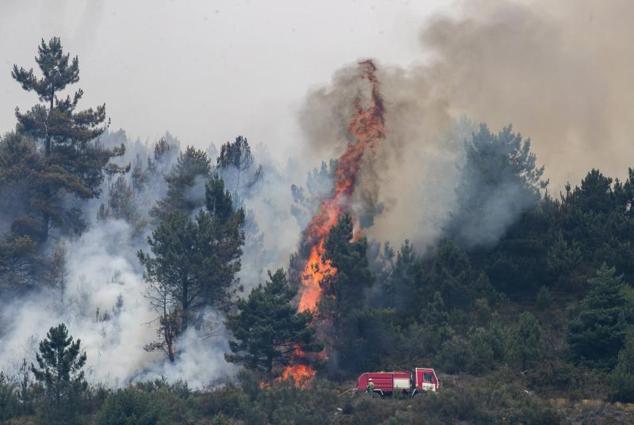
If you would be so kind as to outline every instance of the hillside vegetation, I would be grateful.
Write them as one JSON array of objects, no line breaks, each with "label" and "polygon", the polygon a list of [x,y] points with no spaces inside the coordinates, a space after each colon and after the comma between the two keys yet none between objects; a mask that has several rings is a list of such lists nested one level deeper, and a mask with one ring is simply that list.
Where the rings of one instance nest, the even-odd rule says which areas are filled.
[{"label": "hillside vegetation", "polygon": [[[137,251],[129,258],[144,277],[144,294],[153,317],[152,339],[144,348],[157,361],[179,364],[192,337],[204,345],[210,312],[220,318],[228,339],[225,357],[239,372],[193,388],[175,379],[143,379],[143,372],[116,385],[87,380],[85,342],[72,337],[73,327],[55,323],[21,365],[0,374],[0,422],[12,424],[347,424],[439,424],[443,423],[504,424],[634,424],[634,372],[634,169],[621,181],[592,168],[582,180],[566,186],[560,194],[551,193],[529,141],[509,127],[494,132],[482,123],[464,141],[465,159],[454,206],[438,240],[425,247],[406,241],[397,247],[355,234],[355,217],[344,213],[325,238],[323,259],[338,271],[327,277],[317,313],[296,311],[302,246],[285,268],[252,275],[254,281],[239,280],[240,274],[270,253],[262,246],[262,234],[246,201],[267,189],[261,184],[275,174],[257,161],[243,136],[222,146],[219,154],[187,147],[165,138],[152,145],[135,144],[106,131],[105,107],[76,111],[82,92],[64,98],[56,92],[78,81],[78,62],[63,53],[59,38],[40,44],[38,60],[43,77],[16,66],[12,74],[25,90],[35,92],[40,102],[27,112],[17,111],[18,127],[0,138],[0,185],[3,231],[0,247],[0,293],[5,307],[39,293],[63,310],[69,306],[67,280],[69,257],[60,241],[74,241],[92,228],[124,222]],[[434,367],[443,383],[438,394],[380,398],[354,391],[357,375],[368,370],[409,370],[415,367]],[[293,185],[294,204],[281,206],[300,217],[303,211],[312,211],[331,181],[334,162],[310,173],[305,189]],[[298,346],[317,377],[305,383],[279,379],[286,367],[297,361]],[[93,321],[105,324],[124,318],[126,293],[107,311],[97,310]],[[2,314],[0,337],[13,328],[11,320]],[[211,367],[210,362],[195,365],[201,371]],[[112,342],[131,346],[139,341]]]}]

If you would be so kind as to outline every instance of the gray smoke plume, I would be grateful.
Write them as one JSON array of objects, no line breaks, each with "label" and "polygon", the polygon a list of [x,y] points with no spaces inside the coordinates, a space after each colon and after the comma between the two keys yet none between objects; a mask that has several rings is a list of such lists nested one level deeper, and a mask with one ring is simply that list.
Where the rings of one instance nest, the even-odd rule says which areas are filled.
[{"label": "gray smoke plume", "polygon": [[538,160],[546,166],[546,175],[557,190],[567,181],[577,182],[592,166],[612,175],[626,175],[632,153],[631,136],[634,125],[634,110],[631,106],[634,90],[631,77],[634,71],[634,46],[631,42],[634,35],[631,19],[634,14],[634,3],[627,0],[497,1],[478,0],[467,2],[458,17],[438,17],[427,23],[421,34],[422,47],[434,57],[430,66],[421,68],[447,103],[447,111],[465,113],[471,118],[497,129],[511,123],[517,131],[531,137]]},{"label": "gray smoke plume", "polygon": [[[165,176],[174,164],[179,150],[178,141],[168,134],[165,138],[170,148],[159,157],[155,156],[151,146],[129,142],[122,131],[103,135],[102,141],[105,145],[123,143],[128,146],[126,157],[118,161],[123,163],[134,162],[143,167],[142,188],[137,187],[129,208],[135,212],[133,223],[118,218],[112,212],[106,213],[100,208],[109,198],[108,189],[115,177],[106,180],[102,197],[84,205],[84,214],[88,223],[87,229],[79,238],[55,236],[58,240],[50,244],[65,246],[63,284],[42,282],[43,289],[14,300],[0,311],[0,344],[5,348],[0,353],[0,369],[8,372],[16,369],[24,357],[29,362],[33,361],[38,344],[50,327],[62,322],[66,323],[72,335],[80,339],[88,357],[87,376],[91,382],[112,386],[121,386],[133,381],[163,377],[172,382],[183,380],[194,388],[201,388],[233,375],[237,369],[225,361],[224,354],[228,350],[227,333],[224,327],[224,317],[215,310],[206,311],[201,329],[191,329],[179,338],[177,344],[181,353],[175,363],[169,363],[161,353],[145,351],[144,346],[155,340],[158,325],[156,312],[151,308],[147,295],[147,286],[136,254],[139,249],[148,250],[146,239],[152,229],[149,209],[165,195]],[[135,185],[129,173],[124,176],[131,188]],[[201,182],[197,182],[190,195],[195,196]]]},{"label": "gray smoke plume", "polygon": [[[106,146],[125,144],[127,148],[125,157],[116,159],[121,165],[131,163],[131,173],[106,178],[101,198],[82,204],[88,228],[80,237],[66,237],[53,232],[51,246],[64,246],[63,271],[63,284],[40,282],[43,289],[15,299],[0,309],[0,344],[5,348],[0,353],[0,371],[18,370],[23,358],[32,363],[39,342],[50,327],[65,322],[73,336],[80,339],[87,354],[87,377],[92,382],[114,387],[132,382],[165,377],[169,382],[186,381],[191,388],[202,388],[230,378],[236,374],[237,367],[226,362],[224,355],[229,349],[224,314],[209,308],[203,313],[202,326],[188,329],[176,343],[180,354],[175,363],[170,363],[161,352],[147,352],[144,347],[157,339],[158,315],[151,307],[142,268],[137,258],[137,250],[149,251],[146,240],[155,225],[149,210],[166,195],[165,177],[175,164],[181,148],[177,139],[167,133],[162,139],[167,144],[157,151],[152,144],[129,141],[124,131],[105,133],[99,141]],[[237,176],[234,170],[219,170],[238,205],[245,208],[248,220],[244,230],[246,239],[239,276],[242,296],[248,295],[250,289],[264,281],[266,271],[286,266],[290,254],[296,246],[300,231],[289,209],[291,202],[290,181],[262,148],[257,148],[254,157],[258,159]],[[204,205],[206,178],[197,178],[184,195],[195,205]],[[122,212],[120,204],[111,204],[113,187],[121,192],[122,186],[125,197]],[[218,152],[212,145],[207,151]]]},{"label": "gray smoke plume", "polygon": [[[591,1],[499,1],[475,0],[460,4],[451,15],[436,16],[424,24],[420,39],[425,61],[405,69],[379,63],[379,77],[386,108],[387,137],[372,159],[372,166],[366,167],[356,194],[357,202],[368,203],[367,199],[380,207],[368,234],[375,238],[399,243],[406,238],[414,239],[419,248],[429,246],[440,236],[458,203],[458,191],[466,166],[465,147],[475,126],[468,121],[487,123],[494,133],[511,123],[514,130],[530,138],[539,164],[545,165],[545,177],[551,180],[550,191],[558,193],[567,181],[576,182],[593,166],[611,175],[621,176],[626,173],[632,150],[630,142],[634,110],[630,105],[634,92],[631,76],[634,70],[634,48],[629,17],[634,16],[634,3],[625,0]],[[337,72],[330,86],[311,92],[301,115],[301,122],[309,143],[317,154],[336,157],[345,145],[346,126],[352,113],[351,102],[364,89],[356,79],[357,67],[353,64]],[[478,239],[494,242],[530,203],[515,186],[490,191],[492,211],[481,232],[472,234],[470,244],[477,244]],[[477,199],[478,185],[472,185],[470,198]]]}]

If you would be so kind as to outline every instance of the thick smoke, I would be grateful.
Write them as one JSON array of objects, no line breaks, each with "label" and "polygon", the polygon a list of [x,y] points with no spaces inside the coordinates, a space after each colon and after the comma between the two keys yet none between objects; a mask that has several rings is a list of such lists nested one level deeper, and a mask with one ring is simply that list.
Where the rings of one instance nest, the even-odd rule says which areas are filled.
[{"label": "thick smoke", "polygon": [[[210,308],[203,313],[202,326],[188,329],[176,342],[180,355],[172,365],[161,352],[147,352],[143,347],[157,339],[158,315],[151,307],[142,268],[137,258],[137,250],[150,251],[145,240],[154,227],[150,209],[167,194],[165,178],[175,164],[181,148],[179,141],[168,133],[163,138],[165,145],[157,151],[152,144],[129,141],[123,130],[102,135],[101,143],[106,146],[126,144],[126,156],[117,160],[121,165],[131,163],[131,172],[123,176],[130,199],[111,206],[112,190],[122,190],[117,176],[108,177],[104,183],[102,197],[82,205],[88,228],[79,238],[63,237],[52,231],[51,247],[64,245],[63,276],[63,296],[60,282],[44,282],[39,285],[47,289],[14,299],[0,310],[0,343],[4,348],[0,353],[0,370],[8,371],[17,370],[23,359],[32,362],[39,342],[51,326],[64,321],[74,337],[81,339],[88,356],[87,377],[91,382],[120,387],[132,382],[163,377],[170,382],[186,381],[191,388],[202,388],[235,376],[238,367],[226,362],[224,355],[229,349],[223,314]],[[246,240],[239,277],[242,297],[265,279],[266,271],[286,266],[290,254],[296,246],[300,231],[290,212],[291,197],[290,181],[261,147],[254,154],[255,161],[237,175],[233,169],[220,170],[238,206],[244,207],[247,215]],[[204,205],[206,179],[199,176],[184,195],[194,205]],[[207,151],[213,156],[217,150],[212,144]]]},{"label": "thick smoke", "polygon": [[485,122],[494,130],[511,123],[517,131],[530,136],[539,161],[546,166],[546,174],[557,192],[566,181],[576,182],[593,166],[611,175],[624,175],[631,164],[631,136],[634,125],[634,110],[631,106],[634,90],[630,77],[634,72],[634,46],[631,42],[634,35],[631,19],[634,14],[634,3],[627,0],[564,0],[556,2],[537,0],[524,2],[476,1],[468,2],[462,14],[456,18],[439,17],[426,24],[421,35],[423,48],[432,52],[434,57],[432,65],[426,68],[428,77],[446,100],[448,111],[465,113],[474,120]]},{"label": "thick smoke", "polygon": [[22,357],[32,362],[39,342],[50,327],[61,322],[66,323],[74,337],[80,338],[88,356],[87,376],[90,381],[112,386],[121,386],[135,379],[151,379],[164,377],[173,382],[180,379],[188,381],[193,387],[202,387],[230,373],[231,369],[224,361],[223,354],[226,349],[226,339],[223,332],[206,339],[203,335],[183,335],[178,345],[184,347],[183,354],[174,365],[168,363],[160,353],[149,353],[142,348],[156,338],[156,314],[150,307],[145,296],[146,286],[134,252],[140,247],[131,239],[132,229],[123,220],[107,220],[93,225],[79,239],[67,242],[67,280],[63,304],[60,300],[59,288],[50,289],[13,302],[10,307],[2,310],[2,322],[9,324],[0,341],[5,348],[0,355],[0,364],[5,371],[18,370],[9,366],[20,364]]},{"label": "thick smoke", "polygon": [[[419,247],[430,246],[440,234],[458,205],[459,188],[465,167],[465,145],[475,127],[460,117],[466,116],[472,122],[485,122],[495,132],[512,123],[514,130],[530,137],[539,164],[545,165],[550,191],[557,194],[567,181],[577,182],[592,166],[612,175],[623,175],[630,164],[630,141],[634,110],[630,105],[634,92],[631,76],[634,70],[634,50],[630,18],[634,12],[634,3],[624,0],[596,1],[497,1],[475,0],[460,6],[452,16],[437,16],[426,22],[420,34],[425,61],[405,69],[379,63],[381,88],[385,100],[387,138],[365,173],[356,194],[358,202],[376,204],[379,211],[369,231],[369,236],[398,243],[412,237]],[[319,154],[336,156],[345,144],[345,128],[351,112],[351,102],[362,88],[355,82],[356,64],[336,73],[330,87],[310,93],[301,121],[309,142]],[[481,226],[482,232],[471,235],[471,241],[496,239],[526,206],[530,205],[518,188],[509,187],[498,191],[495,213]],[[478,199],[477,191],[491,189],[472,185],[469,198]]]},{"label": "thick smoke", "polygon": [[[179,338],[177,346],[182,350],[175,364],[170,364],[161,353],[145,351],[144,346],[157,339],[157,313],[152,310],[147,295],[147,286],[136,254],[139,249],[148,250],[146,238],[152,228],[149,211],[165,194],[164,176],[173,166],[179,150],[179,142],[169,135],[164,138],[170,149],[157,157],[150,146],[129,142],[122,131],[103,135],[102,141],[105,145],[123,143],[129,148],[121,162],[131,162],[144,169],[142,189],[137,190],[126,209],[135,212],[133,223],[114,217],[100,206],[108,202],[109,188],[116,177],[110,178],[104,183],[102,198],[84,205],[84,215],[88,221],[86,230],[78,239],[51,235],[57,240],[51,244],[65,246],[63,286],[58,282],[41,282],[45,289],[14,300],[0,311],[0,343],[4,348],[0,354],[0,369],[7,371],[16,370],[22,359],[32,362],[39,342],[50,327],[62,322],[66,323],[72,335],[82,340],[82,347],[88,352],[87,377],[91,382],[114,386],[121,386],[133,381],[164,377],[171,382],[182,380],[197,389],[234,375],[236,369],[225,361],[224,354],[228,349],[227,336],[221,315],[214,311],[206,311],[204,321],[206,326],[190,330]],[[202,196],[197,191],[199,184],[195,184],[191,196]],[[132,188],[132,177],[129,173],[125,177]]]},{"label": "thick smoke", "polygon": [[282,168],[272,159],[263,145],[257,144],[252,155],[252,160],[248,160],[240,167],[231,166],[218,170],[231,194],[235,205],[245,209],[245,241],[241,262],[242,266],[238,276],[240,285],[244,292],[239,295],[245,296],[255,287],[266,280],[268,271],[274,271],[278,268],[287,266],[289,256],[297,246],[301,229],[291,215],[292,194],[290,190],[291,183],[289,167]]},{"label": "thick smoke", "polygon": [[[400,69],[386,67],[379,64],[378,76],[386,110],[385,117],[386,135],[372,155],[367,155],[355,189],[352,207],[371,236],[379,240],[399,243],[405,239],[415,237],[420,246],[430,243],[439,236],[447,214],[455,202],[455,187],[463,154],[460,141],[463,133],[461,126],[453,122],[445,107],[433,93],[433,88],[416,74]],[[353,64],[336,73],[330,86],[311,93],[302,112],[301,120],[308,141],[319,155],[338,157],[348,142],[347,125],[355,111],[354,100],[367,98],[369,87],[359,77],[358,65]]]}]

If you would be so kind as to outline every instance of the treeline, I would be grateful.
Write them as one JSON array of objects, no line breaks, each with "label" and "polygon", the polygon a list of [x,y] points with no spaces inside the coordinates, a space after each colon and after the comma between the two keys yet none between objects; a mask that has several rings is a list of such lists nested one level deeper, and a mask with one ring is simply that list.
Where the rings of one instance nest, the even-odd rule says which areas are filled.
[{"label": "treeline", "polygon": [[[6,204],[0,247],[0,287],[7,296],[38,290],[43,285],[58,287],[64,300],[64,253],[54,240],[82,233],[87,225],[81,209],[86,200],[100,198],[99,220],[126,220],[140,237],[148,233],[146,248],[137,252],[147,285],[147,294],[157,317],[157,339],[145,349],[162,352],[169,363],[179,360],[179,338],[189,330],[204,327],[209,310],[222,313],[231,336],[229,360],[245,367],[238,381],[210,391],[192,391],[184,384],[171,385],[163,381],[131,384],[125,389],[111,390],[87,385],[83,372],[87,356],[63,324],[52,327],[34,355],[35,360],[13,376],[0,375],[0,421],[36,419],[39,423],[157,424],[176,423],[244,424],[249,423],[440,423],[464,421],[475,423],[556,423],[565,421],[566,409],[555,409],[546,399],[591,399],[634,402],[634,229],[634,170],[621,182],[592,169],[578,186],[566,186],[564,193],[553,197],[527,141],[509,127],[496,133],[481,125],[466,142],[462,178],[456,189],[456,202],[439,242],[419,253],[408,240],[397,248],[353,235],[353,217],[344,214],[325,240],[325,257],[338,271],[323,282],[324,295],[319,304],[319,322],[328,324],[326,331],[315,332],[312,314],[296,312],[301,255],[293,256],[288,270],[269,271],[268,279],[245,296],[240,293],[239,274],[247,235],[259,234],[239,197],[253,189],[262,174],[244,137],[223,145],[214,163],[208,153],[190,147],[179,153],[163,138],[149,157],[122,164],[125,146],[107,147],[97,138],[106,130],[105,106],[78,112],[81,90],[64,99],[59,92],[78,81],[78,60],[63,53],[59,38],[40,44],[37,60],[43,76],[15,66],[12,74],[25,90],[35,92],[40,102],[27,112],[16,111],[17,129],[0,139],[0,191]],[[344,392],[360,371],[410,368],[429,365],[439,371],[445,385],[439,395],[413,400],[377,400]],[[301,222],[327,190],[333,162],[310,174],[305,189],[293,186],[293,212]],[[299,343],[305,353],[327,353],[313,358],[319,378],[307,389],[275,381],[290,362]],[[144,210],[139,204],[155,198],[157,202]],[[147,195],[160,180],[159,196]]]}]

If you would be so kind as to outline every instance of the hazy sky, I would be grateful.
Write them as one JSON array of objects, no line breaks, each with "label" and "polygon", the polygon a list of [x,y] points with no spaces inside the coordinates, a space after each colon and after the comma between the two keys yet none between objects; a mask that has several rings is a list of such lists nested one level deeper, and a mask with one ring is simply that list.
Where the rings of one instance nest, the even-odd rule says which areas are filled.
[{"label": "hazy sky", "polygon": [[0,132],[11,130],[15,126],[14,106],[30,107],[36,97],[23,91],[10,77],[10,67],[15,63],[27,67],[35,66],[33,59],[39,39],[59,35],[67,51],[80,56],[80,85],[86,93],[82,106],[106,102],[113,129],[124,128],[130,136],[152,141],[168,130],[186,144],[205,145],[212,141],[219,144],[238,134],[246,135],[254,143],[265,143],[274,153],[291,149],[299,136],[296,113],[308,89],[327,83],[336,69],[359,58],[374,57],[385,63],[407,65],[422,59],[418,36],[424,18],[440,8],[443,0],[321,0],[317,1],[279,0],[134,0],[0,0]]}]

